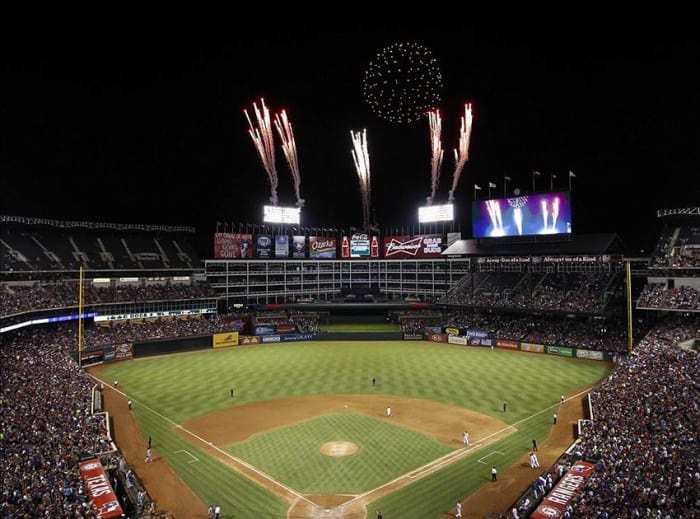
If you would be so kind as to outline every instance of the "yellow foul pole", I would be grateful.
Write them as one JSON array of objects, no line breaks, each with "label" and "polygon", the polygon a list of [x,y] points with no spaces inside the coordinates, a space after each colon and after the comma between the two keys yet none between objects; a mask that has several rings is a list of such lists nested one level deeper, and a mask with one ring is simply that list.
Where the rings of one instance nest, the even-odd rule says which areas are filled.
[{"label": "yellow foul pole", "polygon": [[81,368],[82,366],[83,337],[84,326],[83,319],[83,307],[84,303],[83,298],[83,268],[81,265],[80,270],[78,293],[79,304],[78,312],[79,310],[78,321],[78,363]]},{"label": "yellow foul pole", "polygon": [[633,349],[633,332],[632,309],[631,275],[631,265],[630,261],[626,261],[626,288],[627,310],[627,317],[628,325],[627,329],[628,335],[628,352],[631,353]]}]

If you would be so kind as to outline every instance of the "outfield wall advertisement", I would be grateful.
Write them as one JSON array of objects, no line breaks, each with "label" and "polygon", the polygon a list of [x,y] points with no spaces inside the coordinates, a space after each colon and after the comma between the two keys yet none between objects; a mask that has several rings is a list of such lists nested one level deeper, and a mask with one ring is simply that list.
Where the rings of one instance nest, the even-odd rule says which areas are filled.
[{"label": "outfield wall advertisement", "polygon": [[219,348],[224,347],[235,346],[239,344],[238,332],[230,332],[228,333],[219,333],[212,335],[213,348]]},{"label": "outfield wall advertisement", "polygon": [[502,339],[498,339],[496,342],[496,347],[500,348],[511,349],[518,349],[518,343],[515,341]]},{"label": "outfield wall advertisement", "polygon": [[546,353],[556,355],[568,357],[573,357],[573,349],[569,347],[557,346],[546,346]]},{"label": "outfield wall advertisement", "polygon": [[473,336],[471,337],[467,337],[467,344],[474,346],[481,346],[490,347],[495,346],[495,339],[484,337],[477,337]]},{"label": "outfield wall advertisement", "polygon": [[601,351],[597,351],[581,349],[576,348],[575,356],[578,358],[590,359],[595,360],[604,360],[604,353]]},{"label": "outfield wall advertisement", "polygon": [[526,351],[536,353],[544,353],[545,351],[545,346],[540,344],[535,344],[531,343],[521,342],[520,344],[520,348],[522,351]]}]

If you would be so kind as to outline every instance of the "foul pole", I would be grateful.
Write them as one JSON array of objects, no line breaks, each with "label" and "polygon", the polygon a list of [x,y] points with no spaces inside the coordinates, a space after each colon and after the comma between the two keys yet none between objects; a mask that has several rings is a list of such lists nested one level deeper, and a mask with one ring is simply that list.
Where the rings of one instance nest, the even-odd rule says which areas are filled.
[{"label": "foul pole", "polygon": [[626,285],[627,313],[627,318],[628,324],[627,328],[628,336],[628,353],[631,353],[633,349],[633,332],[632,309],[631,272],[631,262],[628,260],[626,263]]},{"label": "foul pole", "polygon": [[84,327],[83,318],[83,308],[84,304],[83,295],[84,295],[83,286],[84,267],[82,265],[80,268],[79,282],[78,293],[78,301],[79,305],[78,312],[78,360],[79,367],[82,367],[83,336]]}]

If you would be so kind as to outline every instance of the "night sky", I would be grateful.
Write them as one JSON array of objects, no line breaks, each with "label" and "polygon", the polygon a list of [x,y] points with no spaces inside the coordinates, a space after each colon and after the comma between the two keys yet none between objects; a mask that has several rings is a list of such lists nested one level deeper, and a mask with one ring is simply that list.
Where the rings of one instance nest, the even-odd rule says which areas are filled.
[{"label": "night sky", "polygon": [[[216,44],[154,39],[81,43],[38,43],[4,50],[0,121],[1,213],[7,215],[133,223],[193,225],[200,231],[215,231],[216,221],[262,223],[262,207],[270,198],[269,180],[252,142],[243,110],[262,97],[272,112],[285,109],[294,128],[301,179],[302,226],[346,228],[363,224],[362,199],[352,157],[350,131],[367,128],[371,169],[370,202],[380,228],[417,225],[417,210],[431,193],[429,128],[426,120],[400,125],[380,119],[363,99],[363,75],[371,60],[384,48],[399,41],[416,42],[430,50],[442,73],[441,108],[445,156],[435,203],[446,203],[452,181],[453,157],[465,102],[472,102],[473,122],[470,155],[455,193],[457,224],[465,238],[471,237],[471,206],[475,182],[483,187],[478,196],[485,198],[489,181],[498,185],[491,195],[503,195],[503,176],[512,177],[507,187],[532,191],[532,170],[541,172],[535,189],[549,191],[550,175],[555,174],[554,190],[568,190],[568,172],[573,170],[573,229],[575,233],[616,232],[632,250],[649,249],[660,227],[656,209],[696,206],[700,200],[700,83],[699,79],[700,47],[694,32],[653,38],[644,29],[609,38],[590,27],[585,39],[566,28],[534,36],[526,30],[469,29],[453,23],[455,29],[313,29],[295,26],[293,31],[236,32],[228,41]],[[296,200],[291,175],[276,136],[279,205],[293,205]]]}]

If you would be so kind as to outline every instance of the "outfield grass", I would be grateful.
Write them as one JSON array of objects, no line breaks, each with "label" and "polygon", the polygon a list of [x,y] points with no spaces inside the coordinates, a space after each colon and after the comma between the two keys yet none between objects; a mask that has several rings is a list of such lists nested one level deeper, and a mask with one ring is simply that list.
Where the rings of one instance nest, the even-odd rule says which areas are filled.
[{"label": "outfield grass", "polygon": [[401,328],[400,325],[389,322],[370,322],[362,323],[340,322],[331,322],[326,324],[323,324],[319,327],[326,332],[400,332]]},{"label": "outfield grass", "polygon": [[[119,380],[119,387],[135,402],[134,410],[145,437],[152,434],[158,451],[205,502],[214,502],[242,517],[286,517],[286,503],[229,469],[174,433],[172,425],[229,406],[293,396],[324,394],[381,394],[430,399],[478,411],[515,425],[518,431],[495,444],[499,469],[505,469],[528,451],[531,438],[545,438],[551,426],[551,414],[562,393],[566,394],[604,378],[608,365],[536,354],[408,341],[356,342],[310,342],[229,348],[116,363],[104,373],[107,380]],[[231,453],[257,462],[267,472],[272,473],[300,492],[337,493],[357,492],[377,485],[381,480],[439,457],[444,450],[411,431],[399,434],[383,427],[395,427],[369,417],[356,417],[346,422],[343,416],[331,415],[260,435],[268,439],[253,438],[229,447]],[[488,467],[476,461],[484,453],[471,455],[369,506],[368,510],[381,509],[387,517],[426,519],[439,516],[489,480]],[[371,438],[373,432],[391,436],[392,447],[401,453],[401,466],[392,467],[384,473],[366,469],[366,462],[351,468],[355,456],[333,459],[316,455],[318,448],[300,458],[297,442],[303,437],[316,442],[335,427],[347,427],[360,437]],[[294,452],[282,454],[279,447],[266,452],[262,446],[271,442],[290,445]],[[236,400],[229,399],[229,388],[236,387]],[[508,414],[502,412],[502,401],[508,401]],[[191,459],[184,449],[201,461],[190,464]],[[377,377],[378,385],[372,389],[371,378]],[[285,437],[296,438],[293,445]],[[244,507],[254,506],[254,513]]]}]

